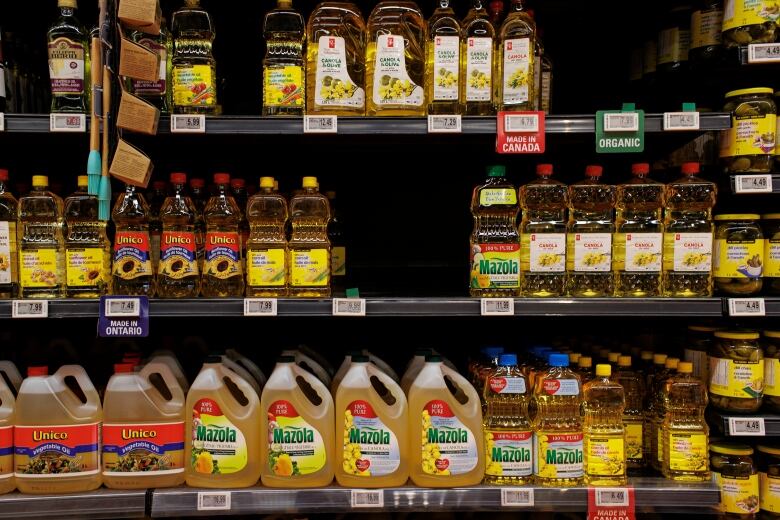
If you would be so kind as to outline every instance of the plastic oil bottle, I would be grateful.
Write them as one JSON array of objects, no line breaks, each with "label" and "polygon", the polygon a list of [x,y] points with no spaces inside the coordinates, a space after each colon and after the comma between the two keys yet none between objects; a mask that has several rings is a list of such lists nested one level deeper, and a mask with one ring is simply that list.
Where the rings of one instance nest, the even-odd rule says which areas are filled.
[{"label": "plastic oil bottle", "polygon": [[[65,365],[49,377],[47,367],[28,367],[28,376],[23,382],[16,400],[14,439],[15,451],[14,462],[17,488],[21,493],[36,494],[69,493],[91,491],[101,486],[100,448],[102,412],[99,395],[83,368],[75,365]],[[66,385],[66,379],[73,383]]]},{"label": "plastic oil bottle", "polygon": [[534,459],[536,482],[543,486],[566,487],[581,485],[583,481],[583,427],[580,409],[582,402],[582,390],[579,376],[568,368],[568,356],[564,354],[552,354],[549,358],[550,369],[536,377],[534,388],[534,398],[537,408],[537,412],[534,422],[536,452]]},{"label": "plastic oil bottle", "polygon": [[212,51],[215,32],[211,17],[200,5],[200,0],[184,0],[184,6],[173,13],[171,25],[174,42],[174,51],[172,61],[173,105],[175,113],[213,114],[218,110],[216,63]]},{"label": "plastic oil bottle", "polygon": [[297,297],[321,298],[330,296],[331,245],[327,233],[327,227],[331,214],[327,198],[319,192],[316,177],[303,177],[303,188],[293,196],[290,202],[290,215],[292,231],[289,243],[290,295]]},{"label": "plastic oil bottle", "polygon": [[204,211],[204,217],[206,228],[204,265],[202,279],[202,293],[204,297],[239,297],[244,295],[244,280],[241,253],[241,243],[240,232],[241,212],[229,189],[230,175],[225,173],[216,173],[214,177],[215,193],[209,200]]},{"label": "plastic oil bottle", "polygon": [[150,209],[142,194],[138,192],[136,187],[128,184],[117,200],[112,211],[112,216],[116,229],[114,241],[112,293],[123,295],[143,295],[152,296],[155,290],[151,256],[151,244],[149,226]]},{"label": "plastic oil bottle", "polygon": [[305,109],[305,68],[304,45],[306,34],[305,21],[300,13],[293,8],[292,0],[277,0],[275,8],[266,14],[263,26],[263,33],[266,44],[266,53],[263,63],[263,88],[264,98],[262,110],[263,116],[303,116]]},{"label": "plastic oil bottle", "polygon": [[472,6],[463,21],[461,31],[461,73],[460,82],[461,98],[464,108],[462,112],[466,115],[489,115],[495,112],[494,95],[496,91],[494,77],[494,70],[496,36],[495,29],[490,22],[488,11],[485,7],[486,1],[480,0],[472,0]]},{"label": "plastic oil bottle", "polygon": [[583,386],[584,416],[584,461],[585,483],[589,485],[622,486],[627,482],[625,439],[626,435],[623,420],[625,397],[623,386],[611,378],[612,366],[600,363],[596,368],[596,378]]},{"label": "plastic oil bottle", "polygon": [[20,294],[21,298],[56,298],[62,296],[65,285],[65,273],[64,244],[62,228],[63,222],[63,200],[48,189],[48,176],[34,175],[32,181],[32,189],[27,195],[20,198],[18,209],[19,221],[18,242],[19,260]]},{"label": "plastic oil bottle", "polygon": [[536,26],[533,18],[524,7],[522,0],[512,0],[510,11],[502,25],[498,37],[499,44],[498,67],[498,77],[500,81],[497,91],[498,104],[501,110],[508,111],[521,111],[534,110],[536,96],[534,92],[535,80],[535,66]]},{"label": "plastic oil bottle", "polygon": [[663,472],[665,477],[678,481],[710,481],[708,445],[709,431],[704,415],[708,399],[704,383],[692,375],[692,363],[682,361],[678,366],[678,373],[669,380],[665,407],[667,411],[663,424]]},{"label": "plastic oil bottle", "polygon": [[152,189],[147,192],[146,197],[149,207],[149,218],[150,248],[153,272],[157,273],[158,269],[160,253],[160,247],[162,231],[162,224],[160,218],[160,212],[162,205],[168,194],[167,183],[162,180],[152,182]]},{"label": "plastic oil bottle", "polygon": [[425,116],[427,106],[425,87],[425,60],[426,26],[423,15],[416,2],[407,0],[381,0],[375,7],[369,17],[367,26],[368,38],[366,57],[367,116]]},{"label": "plastic oil bottle", "polygon": [[651,397],[655,402],[653,406],[652,431],[650,432],[651,438],[651,463],[654,469],[662,472],[663,460],[663,433],[662,428],[666,415],[667,411],[666,407],[669,388],[668,383],[670,379],[678,369],[679,359],[670,357],[666,359],[665,368],[654,375]]},{"label": "plastic oil bottle", "polygon": [[426,358],[426,363],[411,386],[408,393],[409,411],[409,457],[410,477],[413,483],[420,487],[446,488],[476,485],[482,481],[485,471],[485,446],[482,431],[482,413],[479,395],[470,383],[457,372],[444,365],[440,356],[431,355]]},{"label": "plastic oil bottle", "polygon": [[438,5],[428,21],[428,32],[425,81],[427,86],[428,114],[432,115],[445,114],[460,114],[462,109],[459,85],[460,79],[460,39],[461,27],[454,11],[450,5],[450,0],[439,0]]},{"label": "plastic oil bottle", "polygon": [[14,476],[14,443],[15,403],[14,392],[1,377],[0,380],[0,494],[4,494],[12,491],[17,488]]},{"label": "plastic oil bottle", "polygon": [[327,387],[330,388],[332,384],[333,379],[329,372],[316,360],[301,350],[283,350],[281,353],[282,356],[293,356],[296,365],[314,376]]},{"label": "plastic oil bottle", "polygon": [[249,199],[246,212],[250,228],[249,238],[247,242],[247,287],[246,292],[248,297],[283,297],[287,295],[288,285],[288,249],[285,229],[288,218],[288,209],[287,202],[283,195],[274,191],[274,180],[270,177],[261,177],[260,182],[260,190]]},{"label": "plastic oil bottle", "polygon": [[593,361],[592,357],[588,356],[580,356],[577,362],[577,367],[576,372],[580,377],[582,385],[588,382],[594,377],[593,365]]},{"label": "plastic oil bottle", "polygon": [[106,234],[106,223],[99,220],[99,202],[97,196],[87,193],[88,176],[78,176],[78,190],[64,201],[64,216],[66,233],[65,240],[66,272],[66,296],[70,298],[98,298],[107,292],[111,279],[111,261],[110,242]]},{"label": "plastic oil bottle", "polygon": [[520,242],[516,222],[519,209],[517,198],[517,191],[512,183],[505,178],[506,172],[504,166],[489,166],[488,177],[482,184],[475,187],[472,194],[471,209],[474,225],[470,240],[470,296],[475,297],[514,297],[520,289]]},{"label": "plastic oil bottle", "polygon": [[234,349],[228,349],[224,352],[228,359],[249,373],[252,378],[258,385],[262,389],[267,381],[266,377],[254,361]]},{"label": "plastic oil bottle", "polygon": [[6,360],[0,360],[0,379],[6,383],[15,396],[18,392],[23,379],[16,365],[12,361]]},{"label": "plastic oil bottle", "polygon": [[682,168],[682,177],[666,185],[666,199],[664,243],[664,275],[663,284],[664,296],[675,297],[706,297],[713,295],[712,264],[712,239],[714,227],[712,220],[712,212],[717,196],[717,185],[697,176],[700,170],[700,163],[683,163]]},{"label": "plastic oil bottle", "polygon": [[646,460],[643,455],[644,447],[643,435],[644,419],[644,406],[643,397],[645,392],[644,377],[638,372],[632,370],[632,358],[628,356],[620,356],[616,373],[613,379],[624,388],[625,396],[625,408],[623,412],[623,423],[625,430],[625,448],[627,471],[638,470],[644,467]]},{"label": "plastic oil bottle", "polygon": [[340,210],[341,206],[336,203],[336,191],[327,191],[325,194],[328,199],[331,211],[331,219],[328,226],[328,236],[331,243],[331,282],[332,290],[334,294],[342,295],[346,293],[347,285],[347,246],[346,239],[344,215]]},{"label": "plastic oil bottle", "polygon": [[349,369],[340,383],[335,394],[336,425],[343,424],[341,437],[337,430],[334,440],[336,454],[342,453],[341,465],[335,464],[335,476],[340,486],[363,488],[394,487],[405,485],[409,475],[409,459],[407,451],[409,447],[408,410],[406,397],[398,384],[369,360],[368,356],[353,355]]},{"label": "plastic oil bottle", "polygon": [[662,254],[663,250],[663,233],[662,212],[664,205],[664,185],[649,178],[650,166],[647,162],[631,165],[632,179],[617,188],[617,218],[614,245],[615,295],[619,296],[648,297],[657,297],[661,295]]},{"label": "plastic oil bottle", "polygon": [[0,169],[0,298],[11,298],[17,296],[19,288],[18,274],[19,270],[17,251],[17,234],[18,202],[8,189],[7,183],[9,179],[8,170]]},{"label": "plastic oil bottle", "polygon": [[197,258],[197,243],[195,229],[197,215],[194,204],[186,192],[186,173],[172,173],[170,177],[173,193],[165,199],[160,210],[160,218],[162,229],[157,285],[157,295],[162,298],[196,298],[200,291],[200,271]]},{"label": "plastic oil bottle", "polygon": [[434,352],[428,348],[416,349],[413,357],[410,361],[404,373],[401,378],[401,387],[404,393],[408,395],[408,390],[425,364],[426,356],[430,355]]},{"label": "plastic oil bottle", "polygon": [[498,366],[488,374],[483,394],[486,405],[484,420],[484,432],[486,447],[486,466],[484,482],[489,484],[504,485],[522,485],[530,483],[533,478],[533,435],[528,408],[531,392],[527,379],[518,366],[516,354],[502,354],[499,359]]},{"label": "plastic oil bottle", "polygon": [[664,369],[667,356],[666,354],[654,354],[652,365],[645,374],[645,385],[646,391],[644,397],[643,446],[643,453],[646,466],[656,467],[658,460],[657,450],[652,449],[657,445],[659,436],[655,428],[655,398],[654,393],[655,375]]},{"label": "plastic oil bottle", "polygon": [[342,457],[335,457],[335,416],[333,399],[327,387],[318,378],[296,365],[294,356],[283,356],[278,358],[276,366],[270,376],[262,394],[261,409],[268,417],[261,421],[262,437],[261,450],[263,463],[261,477],[264,486],[278,488],[309,488],[329,485],[333,481],[335,467],[342,463]]},{"label": "plastic oil bottle", "polygon": [[521,253],[521,295],[529,297],[558,297],[566,294],[566,213],[568,201],[568,190],[566,185],[551,178],[553,174],[553,164],[539,164],[536,169],[537,179],[521,187],[519,193],[522,210],[522,220],[520,225]]},{"label": "plastic oil bottle", "polygon": [[167,364],[157,362],[145,364],[139,372],[135,372],[132,364],[118,364],[114,366],[114,374],[107,383],[103,404],[103,483],[111,489],[141,489],[178,486],[185,482],[185,395]]},{"label": "plastic oil bottle", "polygon": [[616,192],[615,186],[603,184],[601,180],[604,169],[600,166],[591,165],[586,168],[586,179],[569,186],[569,220],[567,228],[567,254],[568,294],[577,297],[611,297],[614,289],[614,277],[612,269],[612,237],[615,230],[614,211]]}]

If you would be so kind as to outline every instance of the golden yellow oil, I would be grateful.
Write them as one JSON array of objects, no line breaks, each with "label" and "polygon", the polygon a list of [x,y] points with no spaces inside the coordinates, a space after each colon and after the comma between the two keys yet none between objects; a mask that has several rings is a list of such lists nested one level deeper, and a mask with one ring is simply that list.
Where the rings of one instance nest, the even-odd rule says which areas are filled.
[{"label": "golden yellow oil", "polygon": [[474,0],[471,8],[463,21],[461,32],[461,38],[460,97],[464,105],[463,114],[472,116],[489,115],[495,113],[495,87],[496,69],[495,65],[496,49],[496,36],[495,29],[490,21],[488,13],[481,0]]},{"label": "golden yellow oil", "polygon": [[66,297],[79,298],[98,298],[107,293],[111,278],[111,268],[110,243],[106,234],[106,223],[98,219],[99,202],[97,197],[87,193],[87,176],[79,176],[79,190],[64,200],[64,216],[66,232],[65,241],[66,273]]},{"label": "golden yellow oil", "polygon": [[611,378],[611,365],[602,364],[596,366],[596,377],[583,387],[584,415],[584,465],[585,481],[586,485],[623,486],[627,481],[625,442],[625,428],[623,422],[623,413],[625,406],[625,396],[623,387]]},{"label": "golden yellow oil", "polygon": [[460,37],[461,27],[454,11],[450,6],[450,0],[439,0],[439,6],[428,21],[428,38],[426,50],[426,82],[428,105],[428,113],[432,115],[443,114],[460,114],[462,109],[459,84],[461,80],[460,75],[461,60],[460,55]]}]

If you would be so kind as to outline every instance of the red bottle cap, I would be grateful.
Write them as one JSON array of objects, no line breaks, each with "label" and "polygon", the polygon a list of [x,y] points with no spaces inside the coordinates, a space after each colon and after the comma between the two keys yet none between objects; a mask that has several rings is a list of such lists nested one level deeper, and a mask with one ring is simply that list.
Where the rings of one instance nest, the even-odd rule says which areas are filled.
[{"label": "red bottle cap", "polygon": [[245,180],[240,178],[233,178],[235,179],[231,179],[230,184],[233,189],[239,188],[243,188],[245,185]]},{"label": "red bottle cap", "polygon": [[134,370],[134,365],[129,363],[117,363],[119,364],[114,364],[114,372],[115,374],[124,373],[132,373]]},{"label": "red bottle cap", "polygon": [[603,173],[603,167],[599,165],[588,165],[585,172],[586,176],[593,177],[601,177]]},{"label": "red bottle cap", "polygon": [[44,376],[48,376],[48,366],[31,366],[27,368],[27,376],[30,377]]},{"label": "red bottle cap", "polygon": [[200,178],[193,178],[189,181],[191,189],[192,188],[201,188],[205,187],[205,180]]},{"label": "red bottle cap", "polygon": [[632,175],[647,175],[650,171],[650,167],[649,163],[637,163],[632,165],[631,169]]},{"label": "red bottle cap", "polygon": [[552,164],[538,164],[536,167],[536,176],[549,176],[553,174],[553,169],[554,169]]},{"label": "red bottle cap", "polygon": [[170,176],[170,182],[173,184],[186,184],[186,174],[184,173],[171,173]]},{"label": "red bottle cap", "polygon": [[493,12],[503,12],[504,8],[504,4],[502,0],[493,0],[490,4],[490,10]]},{"label": "red bottle cap", "polygon": [[230,174],[228,173],[215,173],[213,179],[215,184],[229,184],[230,182]]},{"label": "red bottle cap", "polygon": [[700,172],[700,164],[697,162],[688,162],[681,165],[681,170],[684,175],[694,175]]},{"label": "red bottle cap", "polygon": [[163,190],[167,187],[165,181],[154,181],[153,184],[153,189],[156,190]]},{"label": "red bottle cap", "polygon": [[9,171],[6,169],[0,169],[0,181],[7,181],[9,177]]}]

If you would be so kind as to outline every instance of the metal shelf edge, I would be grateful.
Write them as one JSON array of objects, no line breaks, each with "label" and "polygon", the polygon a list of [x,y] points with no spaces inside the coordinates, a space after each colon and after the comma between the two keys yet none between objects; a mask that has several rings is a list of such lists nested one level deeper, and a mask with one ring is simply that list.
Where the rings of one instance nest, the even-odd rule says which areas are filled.
[{"label": "metal shelf edge", "polygon": [[26,495],[15,493],[0,496],[0,518],[48,517],[63,518],[136,518],[143,517],[146,512],[146,490],[126,491],[100,489],[95,491],[63,495]]}]

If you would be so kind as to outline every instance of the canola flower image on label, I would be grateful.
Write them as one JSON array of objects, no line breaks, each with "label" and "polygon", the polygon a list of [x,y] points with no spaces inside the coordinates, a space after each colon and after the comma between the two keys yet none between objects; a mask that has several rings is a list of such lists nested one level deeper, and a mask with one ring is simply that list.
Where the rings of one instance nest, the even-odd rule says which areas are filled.
[{"label": "canola flower image on label", "polygon": [[517,89],[527,84],[528,80],[528,76],[526,72],[522,69],[518,69],[508,78],[507,86],[512,89]]},{"label": "canola flower image on label", "polygon": [[684,255],[683,263],[685,266],[692,267],[704,264],[704,263],[708,262],[711,255],[707,253],[688,253]]},{"label": "canola flower image on label", "polygon": [[391,100],[408,98],[412,95],[417,86],[408,80],[404,80],[386,75],[381,77],[381,83],[379,89],[379,95],[382,100]]},{"label": "canola flower image on label", "polygon": [[468,85],[472,88],[486,90],[490,88],[491,80],[489,76],[483,72],[478,70],[472,70],[468,80]]},{"label": "canola flower image on label", "polygon": [[540,254],[537,260],[537,265],[541,267],[549,267],[564,263],[563,262],[564,255],[560,254],[542,253],[544,254]]},{"label": "canola flower image on label", "polygon": [[604,253],[587,253],[583,258],[583,264],[589,266],[594,266],[603,264],[609,261],[610,256]]},{"label": "canola flower image on label", "polygon": [[634,256],[633,265],[637,267],[642,267],[653,264],[656,262],[660,255],[652,253],[639,253]]},{"label": "canola flower image on label", "polygon": [[325,76],[322,81],[322,86],[320,90],[321,97],[325,100],[334,100],[347,99],[353,97],[358,88],[355,84],[348,80],[345,82],[340,79],[329,76]]},{"label": "canola flower image on label", "polygon": [[350,432],[354,426],[354,419],[351,410],[347,409],[345,412],[344,435],[343,468],[346,473],[359,476],[372,476],[369,467],[362,466],[358,467],[362,459],[361,449],[359,444],[350,442]]},{"label": "canola flower image on label", "polygon": [[422,466],[425,473],[431,475],[451,475],[450,470],[446,468],[440,468],[437,463],[441,456],[439,443],[429,442],[428,432],[432,427],[432,423],[430,415],[427,410],[423,410],[422,415]]},{"label": "canola flower image on label", "polygon": [[445,68],[440,68],[438,71],[435,81],[436,81],[436,86],[443,87],[452,87],[456,86],[458,82],[458,78],[452,71]]}]

